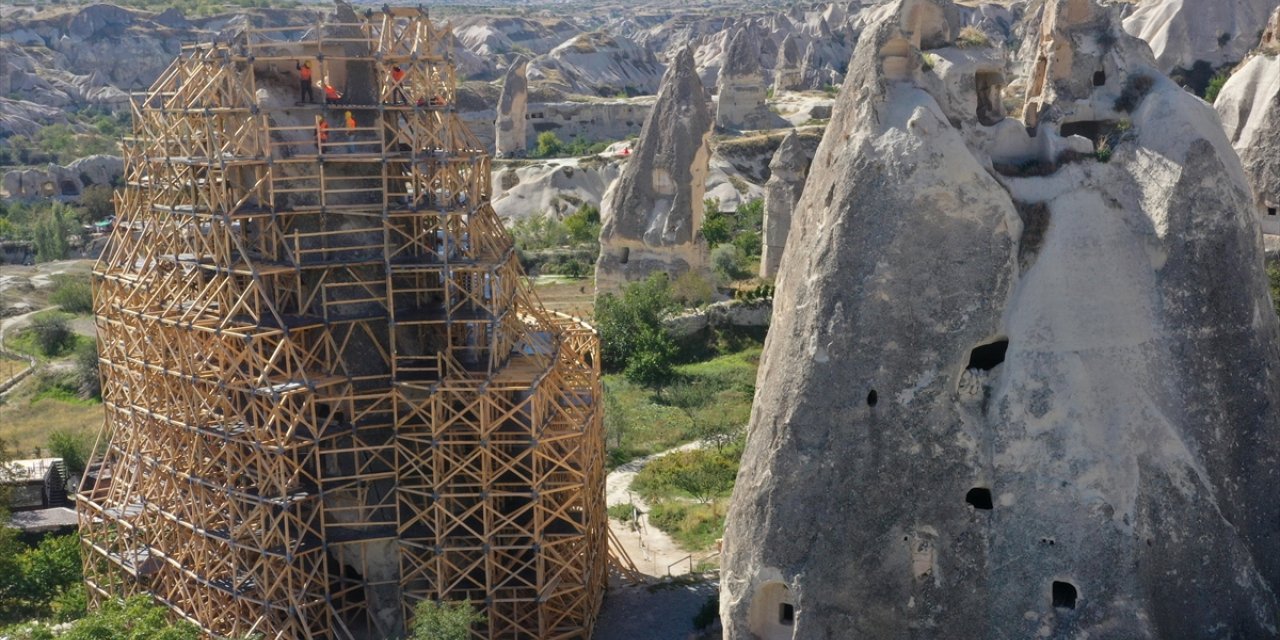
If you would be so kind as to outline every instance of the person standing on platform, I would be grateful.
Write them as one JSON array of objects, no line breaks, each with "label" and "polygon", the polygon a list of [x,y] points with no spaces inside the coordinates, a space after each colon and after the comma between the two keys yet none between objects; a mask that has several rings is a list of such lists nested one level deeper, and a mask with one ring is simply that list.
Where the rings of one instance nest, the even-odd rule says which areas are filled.
[{"label": "person standing on platform", "polygon": [[406,74],[400,66],[397,64],[392,67],[390,74],[392,81],[392,98],[394,104],[405,104],[407,101],[403,89],[403,80]]},{"label": "person standing on platform", "polygon": [[328,140],[328,132],[329,126],[326,120],[320,115],[316,115],[315,118],[316,125],[315,126],[316,132],[317,150],[319,154],[323,154]]},{"label": "person standing on platform", "polygon": [[299,103],[303,102],[314,103],[314,96],[312,88],[312,71],[310,61],[300,62],[295,64],[299,74],[300,88],[300,94]]},{"label": "person standing on platform", "polygon": [[345,111],[344,118],[347,131],[347,137],[348,141],[347,148],[348,153],[352,154],[356,153],[356,147],[355,143],[356,135],[357,122],[351,111]]}]

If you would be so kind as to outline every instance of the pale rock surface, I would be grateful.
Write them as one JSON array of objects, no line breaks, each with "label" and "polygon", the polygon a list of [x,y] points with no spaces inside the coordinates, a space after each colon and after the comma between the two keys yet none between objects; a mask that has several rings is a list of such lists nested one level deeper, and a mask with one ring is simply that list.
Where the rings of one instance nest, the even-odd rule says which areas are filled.
[{"label": "pale rock surface", "polygon": [[529,63],[528,79],[569,93],[610,96],[624,92],[630,95],[656,92],[665,69],[653,52],[622,36],[612,36],[603,32],[577,35]]},{"label": "pale rock surface", "polygon": [[692,52],[686,48],[673,59],[662,81],[653,110],[649,114],[622,174],[609,188],[603,200],[602,212],[601,251],[596,270],[597,293],[617,292],[623,284],[645,278],[654,271],[665,271],[674,278],[690,270],[710,278],[708,249],[701,235],[703,200],[710,156],[710,140],[713,122],[704,88],[695,71]]},{"label": "pale rock surface", "polygon": [[[947,0],[896,0],[876,10],[876,20],[859,41],[844,88],[798,204],[787,251],[780,268],[770,333],[763,353],[746,449],[727,519],[720,599],[726,638],[1276,638],[1280,584],[1280,412],[1280,336],[1262,268],[1262,245],[1245,174],[1213,110],[1160,74],[1146,46],[1121,31],[1115,11],[1084,0],[1047,0],[1040,52],[1053,54],[1036,92],[1036,136],[1028,146],[1023,123],[1007,119],[988,126],[975,114],[978,97],[962,95],[967,57],[950,46],[960,21]],[[1039,171],[1000,173],[991,151],[1018,147],[1043,155]],[[1109,163],[1068,152],[1093,125],[1110,146]],[[925,71],[922,50],[957,63]],[[1088,124],[1126,120],[1127,128]]]},{"label": "pale rock surface", "polygon": [[789,32],[782,42],[774,68],[773,86],[776,93],[797,89],[801,86],[803,78],[801,66],[802,62],[802,53],[797,42],[797,38]]},{"label": "pale rock surface", "polygon": [[794,208],[801,195],[816,145],[806,143],[810,138],[803,137],[795,130],[787,135],[775,153],[770,164],[770,177],[765,185],[764,214],[760,278],[773,279],[776,275],[791,226]]},{"label": "pale rock surface", "polygon": [[1273,16],[1258,53],[1247,59],[1231,76],[1222,88],[1214,104],[1228,136],[1239,155],[1256,197],[1264,233],[1280,236],[1280,43],[1275,38],[1280,29],[1280,8]]},{"label": "pale rock surface", "polygon": [[12,199],[32,199],[52,196],[72,198],[78,197],[90,185],[110,185],[123,175],[123,159],[117,156],[95,155],[79,159],[66,166],[51,164],[45,166],[16,169],[5,172],[1,180],[5,191]]},{"label": "pale rock surface", "polygon": [[1257,44],[1259,31],[1272,11],[1280,4],[1280,0],[1144,0],[1123,22],[1126,32],[1149,42],[1161,71],[1168,72],[1176,68],[1190,69],[1197,61],[1205,61],[1215,68],[1240,61]]},{"label": "pale rock surface", "polygon": [[498,103],[495,127],[495,149],[497,158],[523,157],[526,153],[526,126],[528,95],[528,84],[526,75],[528,60],[521,55],[509,67],[506,73]]},{"label": "pale rock surface", "polygon": [[780,124],[781,120],[770,112],[766,104],[766,89],[759,63],[759,48],[751,31],[739,28],[731,39],[724,63],[719,73],[716,118],[716,126],[729,130],[754,130],[771,128]]},{"label": "pale rock surface", "polygon": [[515,220],[539,213],[547,214],[559,218],[575,212],[582,203],[600,203],[607,188],[621,174],[622,162],[614,152],[611,158],[589,158],[584,161],[574,158],[559,159],[525,164],[495,164],[493,172],[493,192],[492,204],[497,214],[505,220]]}]

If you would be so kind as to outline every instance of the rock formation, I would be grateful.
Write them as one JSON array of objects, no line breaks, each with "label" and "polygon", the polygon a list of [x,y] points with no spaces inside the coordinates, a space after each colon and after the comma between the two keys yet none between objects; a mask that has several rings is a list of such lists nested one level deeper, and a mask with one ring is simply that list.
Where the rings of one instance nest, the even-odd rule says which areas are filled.
[{"label": "rock formation", "polygon": [[551,50],[547,55],[536,58],[529,64],[528,75],[529,79],[566,92],[587,95],[613,96],[619,93],[630,95],[653,93],[658,87],[664,68],[652,51],[626,38],[599,32],[577,35]]},{"label": "rock formation", "polygon": [[1258,228],[1245,175],[1212,109],[1161,74],[1145,45],[1121,31],[1115,9],[1083,0],[1049,0],[1041,28],[1042,75],[1027,107],[1037,115],[1033,139],[1018,121],[976,113],[997,52],[955,48],[956,13],[948,0],[896,0],[878,9],[878,21],[860,37],[844,88],[798,204],[788,251],[779,270],[771,330],[762,358],[748,440],[727,520],[720,602],[726,638],[1275,638],[1280,588],[1280,473],[1280,330],[1267,293]]},{"label": "rock formation", "polygon": [[1255,194],[1265,233],[1280,235],[1280,40],[1280,9],[1277,9],[1264,33],[1260,49],[1236,70],[1222,88],[1214,104],[1228,136],[1241,158],[1247,176]]},{"label": "rock formation", "polygon": [[78,198],[86,188],[93,185],[110,186],[123,175],[123,159],[117,156],[103,155],[94,155],[75,160],[66,166],[51,164],[45,166],[16,169],[5,172],[2,179],[4,188],[11,198],[28,199],[54,197]]},{"label": "rock formation", "polygon": [[773,85],[775,92],[793,90],[800,87],[803,79],[801,66],[802,62],[802,53],[799,48],[796,37],[792,34],[788,34],[782,42],[774,69]]},{"label": "rock formation", "polygon": [[767,127],[776,120],[766,106],[766,90],[759,62],[759,51],[754,34],[746,29],[739,29],[732,36],[719,74],[716,125],[721,128],[730,130],[759,129]]},{"label": "rock formation", "polygon": [[691,270],[709,276],[708,251],[700,232],[703,215],[703,197],[708,170],[712,121],[705,91],[694,66],[692,52],[687,47],[676,55],[663,77],[655,105],[646,120],[627,165],[605,194],[602,209],[601,253],[597,264],[596,285],[598,293],[616,291],[627,282],[644,279],[652,272],[665,271],[674,277]]},{"label": "rock formation", "polygon": [[794,207],[801,195],[814,150],[797,132],[792,131],[786,137],[775,153],[769,166],[770,176],[765,186],[764,232],[760,274],[761,278],[771,279],[776,276],[792,221]]},{"label": "rock formation", "polygon": [[1215,68],[1240,61],[1258,41],[1258,30],[1273,10],[1280,5],[1280,0],[1215,0],[1208,2],[1193,0],[1145,0],[1124,21],[1125,31],[1149,42],[1161,70],[1167,72],[1177,68],[1190,69],[1200,60]]},{"label": "rock formation", "polygon": [[497,108],[497,118],[495,128],[495,144],[496,154],[498,158],[524,157],[526,152],[526,112],[528,97],[528,84],[526,74],[528,59],[521,55],[511,64],[506,73]]}]

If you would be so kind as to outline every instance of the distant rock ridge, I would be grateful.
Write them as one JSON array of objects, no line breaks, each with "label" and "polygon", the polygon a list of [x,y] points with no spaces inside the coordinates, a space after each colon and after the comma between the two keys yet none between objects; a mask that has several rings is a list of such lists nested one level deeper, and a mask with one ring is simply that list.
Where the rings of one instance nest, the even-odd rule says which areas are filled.
[{"label": "distant rock ridge", "polygon": [[766,279],[775,278],[790,230],[795,204],[800,198],[816,146],[793,130],[782,140],[769,165],[770,176],[765,185],[765,193],[761,266],[760,277]]},{"label": "distant rock ridge", "polygon": [[713,118],[708,106],[706,93],[694,67],[692,51],[686,48],[676,55],[664,75],[654,107],[648,116],[625,169],[604,195],[602,210],[601,252],[596,266],[597,293],[617,292],[625,283],[646,278],[651,273],[664,270],[674,278],[688,271],[710,276],[708,250],[700,232],[703,216],[703,197],[708,172]]},{"label": "distant rock ridge", "polygon": [[1149,42],[1161,71],[1168,72],[1176,68],[1190,69],[1200,60],[1215,68],[1239,62],[1258,43],[1258,28],[1279,4],[1280,0],[1143,0],[1123,22],[1126,32]]},{"label": "distant rock ridge", "polygon": [[775,92],[794,90],[802,85],[803,77],[803,72],[801,67],[803,54],[800,50],[795,35],[789,33],[784,39],[780,47],[774,70],[773,85]]},{"label": "distant rock ridge", "polygon": [[1006,56],[1000,47],[956,46],[960,12],[948,0],[895,0],[876,8],[857,45],[850,70],[799,200],[777,279],[771,326],[761,360],[748,437],[726,523],[719,599],[725,639],[924,638],[1275,638],[1280,635],[1280,500],[1280,328],[1268,294],[1259,230],[1245,173],[1213,110],[1162,74],[1146,45],[1121,30],[1117,7],[1084,0],[1045,0],[1023,121],[1007,117],[991,97],[1001,95]]}]

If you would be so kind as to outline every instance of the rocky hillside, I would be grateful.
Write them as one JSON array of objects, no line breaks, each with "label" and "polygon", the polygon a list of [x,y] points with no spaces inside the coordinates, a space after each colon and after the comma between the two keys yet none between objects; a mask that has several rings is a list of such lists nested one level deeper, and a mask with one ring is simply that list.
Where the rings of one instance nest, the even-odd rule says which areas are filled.
[{"label": "rocky hillside", "polygon": [[881,7],[859,41],[835,113],[815,156],[780,267],[772,323],[762,359],[748,441],[727,522],[720,602],[726,638],[954,638],[1275,638],[1278,634],[1280,483],[1280,377],[1280,330],[1268,296],[1255,210],[1244,172],[1212,108],[1164,77],[1148,46],[1123,32],[1116,9],[1086,0],[1046,0],[1022,121],[1006,117],[999,102],[1004,53],[996,48],[958,46],[959,12],[947,0],[897,0]]}]

